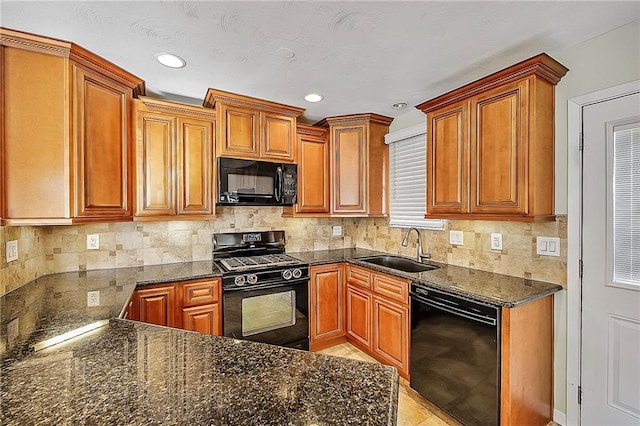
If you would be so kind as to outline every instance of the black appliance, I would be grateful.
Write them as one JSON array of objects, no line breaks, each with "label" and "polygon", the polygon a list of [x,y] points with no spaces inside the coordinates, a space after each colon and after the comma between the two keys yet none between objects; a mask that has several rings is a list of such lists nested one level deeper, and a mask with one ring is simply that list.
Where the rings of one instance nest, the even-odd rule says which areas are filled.
[{"label": "black appliance", "polygon": [[223,314],[223,332],[225,336],[308,350],[309,344],[308,292],[309,278],[308,264],[285,254],[285,231],[267,231],[265,232],[225,233],[213,234],[213,261],[222,272]]},{"label": "black appliance", "polygon": [[293,164],[278,163],[218,157],[218,205],[249,205],[258,206],[281,205],[294,205],[297,201],[297,166]]},{"label": "black appliance", "polygon": [[500,425],[500,318],[501,308],[412,284],[411,294],[411,343],[410,386],[428,400],[464,424],[469,425]]}]

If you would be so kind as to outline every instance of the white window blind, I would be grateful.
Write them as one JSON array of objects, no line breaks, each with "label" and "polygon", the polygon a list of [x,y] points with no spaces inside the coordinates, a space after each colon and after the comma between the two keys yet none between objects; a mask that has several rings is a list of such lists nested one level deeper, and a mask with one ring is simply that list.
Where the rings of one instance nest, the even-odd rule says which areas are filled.
[{"label": "white window blind", "polygon": [[614,131],[613,203],[614,239],[613,245],[614,255],[614,282],[626,284],[640,285],[640,127],[636,126]]},{"label": "white window blind", "polygon": [[385,142],[389,144],[390,168],[390,227],[414,227],[432,229],[443,229],[443,220],[428,220],[424,218],[426,211],[426,133],[424,124],[393,132],[385,135]]}]

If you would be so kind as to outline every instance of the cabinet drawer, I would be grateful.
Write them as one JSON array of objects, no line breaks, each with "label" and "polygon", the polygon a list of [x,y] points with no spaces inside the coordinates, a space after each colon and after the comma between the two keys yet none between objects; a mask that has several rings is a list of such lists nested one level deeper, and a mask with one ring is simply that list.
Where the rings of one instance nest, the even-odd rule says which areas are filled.
[{"label": "cabinet drawer", "polygon": [[220,284],[219,280],[202,280],[204,281],[185,282],[182,284],[183,292],[183,306],[187,307],[208,304],[217,302],[219,299],[219,290]]},{"label": "cabinet drawer", "polygon": [[351,284],[357,285],[364,288],[371,289],[371,273],[364,269],[356,266],[350,265],[347,268],[347,282]]},{"label": "cabinet drawer", "polygon": [[390,299],[396,300],[406,304],[409,302],[408,294],[409,290],[409,281],[386,275],[382,275],[377,273],[373,275],[373,291]]}]

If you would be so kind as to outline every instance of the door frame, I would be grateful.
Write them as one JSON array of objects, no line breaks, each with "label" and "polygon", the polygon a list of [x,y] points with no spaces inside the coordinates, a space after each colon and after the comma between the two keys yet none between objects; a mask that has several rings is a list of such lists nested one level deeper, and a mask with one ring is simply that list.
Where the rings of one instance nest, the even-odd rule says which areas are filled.
[{"label": "door frame", "polygon": [[579,263],[582,256],[581,247],[581,229],[582,225],[581,210],[581,169],[582,153],[580,149],[580,138],[582,131],[582,109],[587,106],[630,94],[640,92],[640,80],[630,82],[569,99],[568,105],[568,211],[567,240],[568,244],[567,257],[567,387],[566,391],[567,402],[566,425],[579,425],[581,421],[580,416],[580,407],[578,403],[578,388],[581,384],[581,340],[582,280],[579,274]]}]

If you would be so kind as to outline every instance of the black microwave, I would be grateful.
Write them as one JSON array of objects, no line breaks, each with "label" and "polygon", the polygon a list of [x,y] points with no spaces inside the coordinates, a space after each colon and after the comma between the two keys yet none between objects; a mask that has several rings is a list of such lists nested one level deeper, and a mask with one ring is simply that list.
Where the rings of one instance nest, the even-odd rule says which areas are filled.
[{"label": "black microwave", "polygon": [[297,202],[297,165],[289,164],[218,157],[218,192],[217,205],[250,205],[255,206],[292,205]]}]

